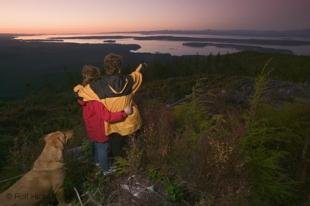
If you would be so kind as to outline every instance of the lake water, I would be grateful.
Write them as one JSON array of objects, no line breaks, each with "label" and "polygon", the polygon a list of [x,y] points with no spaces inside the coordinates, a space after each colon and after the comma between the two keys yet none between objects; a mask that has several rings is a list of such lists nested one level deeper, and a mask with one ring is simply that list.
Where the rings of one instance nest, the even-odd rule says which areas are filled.
[{"label": "lake water", "polygon": [[[15,39],[26,40],[43,40],[45,41],[51,38],[58,38],[63,41],[52,41],[55,43],[69,43],[92,44],[108,44],[104,42],[105,39],[71,39],[67,37],[94,36],[128,36],[128,38],[120,39],[114,39],[112,38],[108,40],[115,40],[115,43],[120,44],[137,44],[141,46],[141,48],[137,50],[131,52],[146,53],[169,53],[172,55],[180,56],[181,55],[193,55],[197,54],[201,55],[218,54],[234,53],[240,51],[240,50],[232,48],[226,48],[214,46],[198,47],[191,47],[182,45],[187,41],[175,41],[153,40],[136,40],[129,37],[132,36],[138,37],[157,36],[162,36],[195,37],[207,38],[240,39],[259,39],[292,40],[310,40],[310,39],[300,38],[262,37],[244,36],[212,35],[204,35],[188,34],[184,35],[180,34],[167,34],[145,35],[137,33],[107,33],[103,34],[86,34],[64,35],[35,35],[19,36]],[[236,45],[251,46],[255,46],[267,48],[282,49],[291,50],[294,54],[301,55],[310,55],[310,45],[300,46],[278,46],[270,45],[248,44],[243,44],[239,43]]]}]

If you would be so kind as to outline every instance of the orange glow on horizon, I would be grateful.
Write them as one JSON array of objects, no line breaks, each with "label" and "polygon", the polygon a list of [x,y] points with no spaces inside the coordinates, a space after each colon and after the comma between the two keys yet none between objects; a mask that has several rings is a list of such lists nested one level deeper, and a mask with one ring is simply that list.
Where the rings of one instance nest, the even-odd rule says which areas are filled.
[{"label": "orange glow on horizon", "polygon": [[148,30],[162,30],[166,29],[171,30],[180,29],[184,30],[215,29],[222,29],[226,30],[231,29],[299,29],[309,28],[310,16],[307,11],[310,6],[310,0],[298,0],[298,3],[291,0],[254,0],[250,1],[246,0],[197,0],[193,1],[183,0],[118,0],[111,1],[103,0],[1,0],[0,15],[0,33],[27,33],[31,34],[52,33],[89,33],[112,32],[122,32]]},{"label": "orange glow on horizon", "polygon": [[204,27],[199,27],[199,25],[195,27],[193,26],[185,28],[181,25],[175,24],[173,27],[168,24],[163,24],[143,25],[133,22],[122,22],[124,23],[116,22],[108,22],[110,23],[100,24],[100,23],[89,25],[90,24],[68,25],[45,25],[44,23],[40,24],[39,23],[35,24],[33,23],[30,25],[26,24],[6,25],[2,25],[0,29],[0,33],[12,33],[35,34],[51,34],[80,33],[88,33],[121,32],[144,31],[155,30],[175,30],[190,29],[197,30],[206,28]]},{"label": "orange glow on horizon", "polygon": [[[169,3],[164,5],[168,7],[163,7],[163,2],[159,3],[155,2],[147,2],[143,0],[134,0],[130,1],[124,0],[118,0],[111,2],[104,0],[91,0],[87,1],[81,0],[25,0],[4,0],[7,2],[2,3],[0,10],[0,33],[26,33],[30,34],[53,33],[89,33],[112,32],[119,32],[149,30],[172,29],[200,29],[205,28],[205,22],[197,17],[189,18],[181,13],[186,7],[179,7],[175,0],[173,0]],[[179,0],[178,2],[184,1],[181,5],[188,2],[183,0]],[[196,9],[197,5],[193,8]]]}]

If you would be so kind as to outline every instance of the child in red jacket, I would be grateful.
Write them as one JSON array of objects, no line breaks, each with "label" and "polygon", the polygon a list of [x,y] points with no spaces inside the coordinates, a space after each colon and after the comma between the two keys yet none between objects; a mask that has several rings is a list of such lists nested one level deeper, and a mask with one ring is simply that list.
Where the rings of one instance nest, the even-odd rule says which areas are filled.
[{"label": "child in red jacket", "polygon": [[[107,172],[109,170],[110,166],[108,159],[108,143],[109,137],[105,134],[104,121],[111,122],[116,122],[124,120],[127,116],[132,113],[131,107],[127,106],[124,111],[116,112],[111,112],[107,110],[101,102],[97,101],[88,101],[86,102],[79,99],[78,102],[82,107],[83,112],[83,119],[85,124],[85,128],[88,136],[91,141],[94,142],[94,150],[95,160],[99,165],[103,172]],[[85,65],[82,70],[83,82],[82,84],[85,86],[94,80],[100,77],[100,72],[98,68],[90,65]]]}]

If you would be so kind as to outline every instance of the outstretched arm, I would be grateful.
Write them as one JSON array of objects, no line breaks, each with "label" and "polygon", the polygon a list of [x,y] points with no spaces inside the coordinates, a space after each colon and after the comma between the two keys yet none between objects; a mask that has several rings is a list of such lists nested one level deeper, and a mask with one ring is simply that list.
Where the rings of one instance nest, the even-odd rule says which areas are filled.
[{"label": "outstretched arm", "polygon": [[146,63],[142,63],[140,64],[139,64],[135,71],[137,72],[141,72],[141,69],[143,73],[143,71],[147,66],[147,64]]},{"label": "outstretched arm", "polygon": [[141,69],[143,72],[143,68],[147,65],[144,63],[143,64],[139,64],[139,66],[129,75],[132,77],[134,84],[133,82],[132,91],[133,93],[137,93],[136,92],[140,87],[142,83],[142,76]]},{"label": "outstretched arm", "polygon": [[142,64],[139,64],[137,68],[134,70],[137,72],[141,72]]}]

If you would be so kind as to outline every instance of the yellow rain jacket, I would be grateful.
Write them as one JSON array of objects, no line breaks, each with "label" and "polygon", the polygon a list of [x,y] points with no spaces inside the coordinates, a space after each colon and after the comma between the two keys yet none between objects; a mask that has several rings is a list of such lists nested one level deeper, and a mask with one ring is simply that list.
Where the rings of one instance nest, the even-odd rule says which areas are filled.
[{"label": "yellow rain jacket", "polygon": [[108,110],[112,112],[116,112],[121,111],[128,105],[132,105],[133,109],[133,113],[127,117],[124,121],[120,122],[112,123],[105,122],[105,132],[108,136],[113,133],[118,133],[123,136],[131,134],[138,130],[141,126],[142,123],[140,114],[136,104],[133,101],[133,97],[134,95],[140,87],[142,82],[142,75],[140,71],[142,67],[141,63],[136,69],[136,70],[129,75],[118,74],[112,75],[105,75],[100,79],[92,83],[85,86],[80,85],[80,84],[74,87],[74,92],[85,101],[89,101],[94,100],[101,101]]}]

